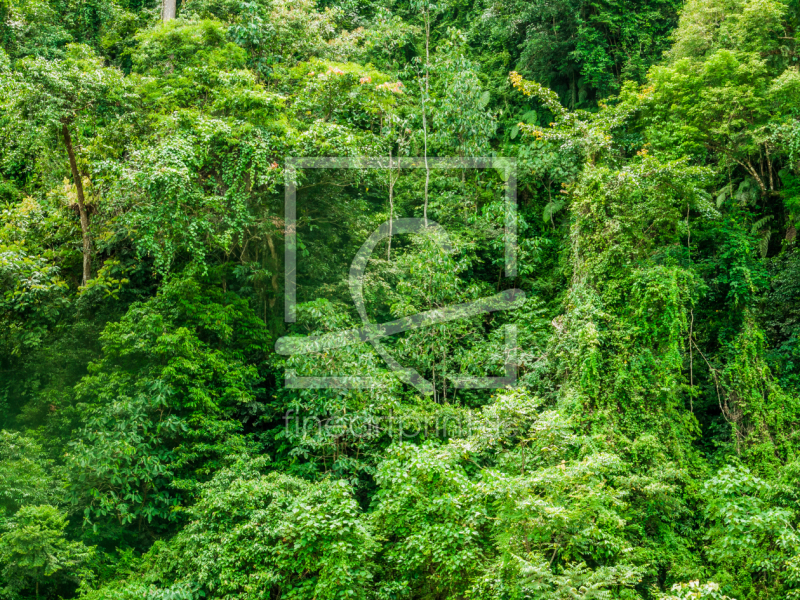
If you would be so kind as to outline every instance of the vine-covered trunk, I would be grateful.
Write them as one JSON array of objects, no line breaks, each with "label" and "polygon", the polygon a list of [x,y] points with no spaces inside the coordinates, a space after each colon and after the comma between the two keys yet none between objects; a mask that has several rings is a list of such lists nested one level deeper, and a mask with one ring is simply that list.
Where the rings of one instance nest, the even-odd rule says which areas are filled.
[{"label": "vine-covered trunk", "polygon": [[88,213],[86,207],[82,178],[78,169],[73,146],[69,129],[67,123],[62,123],[62,132],[69,159],[71,171],[75,182],[83,242],[83,266],[82,285],[86,285],[91,276],[91,242]]}]

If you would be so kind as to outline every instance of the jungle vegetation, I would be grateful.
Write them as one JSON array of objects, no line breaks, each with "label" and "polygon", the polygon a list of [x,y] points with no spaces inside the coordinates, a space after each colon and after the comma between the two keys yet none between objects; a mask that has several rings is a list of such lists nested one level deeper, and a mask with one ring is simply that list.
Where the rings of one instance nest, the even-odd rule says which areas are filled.
[{"label": "jungle vegetation", "polygon": [[[352,600],[800,599],[800,132],[800,2],[785,0],[164,0],[0,0],[0,598],[110,600]],[[381,223],[422,217],[438,226],[380,241],[366,266],[363,291],[368,321],[382,323],[519,289],[526,295],[518,308],[441,323],[384,338],[382,351],[431,382],[425,391],[396,377],[376,348],[367,342],[291,356],[276,353],[277,340],[349,330],[363,325],[348,288],[349,264]],[[505,337],[515,327],[516,385],[490,389],[459,389],[451,377],[501,377],[509,355]],[[388,168],[340,169],[287,168],[287,157],[378,157]],[[505,272],[505,197],[510,185],[517,191],[517,271]],[[287,231],[296,242],[296,320],[285,320],[285,246]],[[366,376],[361,388],[296,388],[286,383],[289,376]],[[406,168],[408,158],[490,158],[492,168]],[[287,230],[285,182],[296,188],[296,222]]]}]

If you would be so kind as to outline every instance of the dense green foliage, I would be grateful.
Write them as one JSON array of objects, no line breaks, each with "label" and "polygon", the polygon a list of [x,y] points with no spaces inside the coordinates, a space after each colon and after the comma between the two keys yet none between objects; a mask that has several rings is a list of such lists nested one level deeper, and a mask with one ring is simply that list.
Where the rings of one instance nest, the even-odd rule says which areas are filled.
[{"label": "dense green foliage", "polygon": [[[0,599],[81,598],[88,600],[432,599],[800,599],[800,249],[800,4],[795,0],[464,1],[396,0],[185,0],[165,23],[154,0],[0,0]],[[521,288],[527,295],[521,307],[410,330],[380,341],[287,356],[275,351],[278,339],[338,332],[362,325],[347,283],[351,260],[380,224],[405,218],[431,219],[427,230],[379,241],[367,264],[362,291],[368,320],[386,322]],[[296,185],[297,320],[284,320],[285,181]],[[518,269],[512,278],[503,269],[508,158],[516,159]],[[379,157],[386,169],[287,169],[287,157]],[[507,360],[518,366],[516,387],[464,390],[452,377],[499,377]],[[287,383],[292,376],[361,376],[370,380],[354,388],[296,388]],[[433,157],[493,157],[495,168],[425,168]],[[430,382],[429,389],[391,373],[386,356]],[[416,168],[396,167],[407,157],[423,157]]]}]

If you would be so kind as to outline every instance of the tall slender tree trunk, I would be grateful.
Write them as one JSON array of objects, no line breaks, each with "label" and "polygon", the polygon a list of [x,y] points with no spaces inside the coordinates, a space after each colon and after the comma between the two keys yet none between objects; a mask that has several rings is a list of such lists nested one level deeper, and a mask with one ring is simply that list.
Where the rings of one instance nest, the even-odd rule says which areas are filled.
[{"label": "tall slender tree trunk", "polygon": [[389,206],[390,210],[389,215],[389,227],[388,234],[389,232],[387,251],[387,261],[391,261],[391,248],[393,228],[393,191],[395,183],[393,159],[391,146],[389,152]]},{"label": "tall slender tree trunk", "polygon": [[266,237],[268,244],[271,260],[270,267],[272,271],[271,285],[275,296],[269,300],[269,304],[270,308],[274,307],[279,294],[278,274],[280,269],[280,262],[275,247],[272,236],[268,235]]},{"label": "tall slender tree trunk", "polygon": [[428,160],[427,135],[427,126],[424,99],[423,101],[423,118],[424,140],[424,150],[425,178],[424,197],[423,218],[425,227],[428,227],[428,217],[427,217],[429,198],[429,193],[430,171]]},{"label": "tall slender tree trunk", "polygon": [[429,192],[430,170],[428,162],[427,123],[425,102],[429,94],[429,71],[430,65],[429,61],[430,25],[430,7],[426,4],[425,15],[425,50],[426,54],[425,71],[425,88],[422,101],[423,115],[424,151],[424,160],[426,173],[425,179],[423,217],[425,227],[428,227],[428,219],[427,215],[429,198]]},{"label": "tall slender tree trunk", "polygon": [[75,182],[83,242],[83,270],[82,285],[86,285],[91,277],[91,242],[88,213],[86,207],[82,178],[78,169],[73,145],[67,123],[62,123],[62,132],[69,159],[71,171]]},{"label": "tall slender tree trunk", "polygon": [[177,0],[162,0],[162,21],[166,22],[167,21],[172,20],[176,18],[176,6]]}]

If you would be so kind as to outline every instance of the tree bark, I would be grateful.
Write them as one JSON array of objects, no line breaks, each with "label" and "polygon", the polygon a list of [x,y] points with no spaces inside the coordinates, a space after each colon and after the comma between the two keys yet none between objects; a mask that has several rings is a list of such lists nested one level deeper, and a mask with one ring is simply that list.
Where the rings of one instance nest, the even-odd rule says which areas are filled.
[{"label": "tree bark", "polygon": [[767,189],[762,179],[752,165],[751,161],[748,159],[746,163],[738,160],[736,162],[742,166],[756,181],[763,194],[767,196]]},{"label": "tree bark", "polygon": [[176,6],[177,0],[162,0],[162,21],[165,22],[176,18]]},{"label": "tree bark", "polygon": [[69,159],[71,171],[75,182],[83,242],[83,272],[82,285],[86,285],[91,277],[91,242],[88,213],[86,207],[82,178],[78,169],[71,137],[67,123],[62,123],[62,132]]},{"label": "tree bark", "polygon": [[393,211],[394,207],[393,198],[393,191],[396,180],[394,174],[394,167],[392,157],[392,151],[390,147],[389,154],[389,206],[390,210],[389,215],[389,228],[388,233],[389,233],[387,249],[387,261],[391,261],[391,247],[393,228]]},{"label": "tree bark", "polygon": [[[273,274],[271,281],[272,288],[275,296],[269,300],[269,304],[270,308],[274,307],[279,294],[278,276],[280,264],[279,260],[272,237],[273,236],[267,235],[266,238],[267,240],[271,258],[271,269]],[[265,321],[266,323],[266,316]]]},{"label": "tree bark", "polygon": [[426,109],[425,101],[429,93],[429,67],[430,69],[429,56],[430,28],[430,6],[426,3],[425,10],[425,30],[426,34],[425,43],[426,58],[425,67],[425,91],[422,99],[423,119],[424,147],[424,158],[426,174],[425,180],[423,213],[424,225],[427,229],[428,223],[427,213],[429,198],[429,192],[430,170],[428,162],[427,128]]}]

